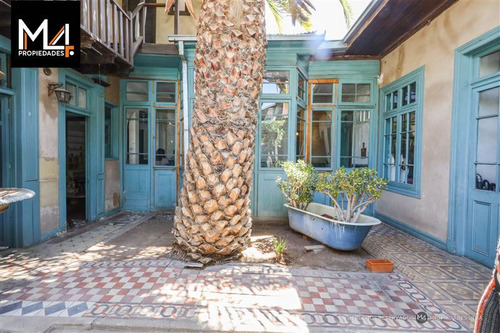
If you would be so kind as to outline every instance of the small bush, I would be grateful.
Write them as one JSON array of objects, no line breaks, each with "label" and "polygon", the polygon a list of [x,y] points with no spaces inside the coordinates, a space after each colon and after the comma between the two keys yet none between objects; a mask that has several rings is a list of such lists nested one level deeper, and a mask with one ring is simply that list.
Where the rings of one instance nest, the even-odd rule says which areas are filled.
[{"label": "small bush", "polygon": [[375,169],[363,168],[355,168],[348,172],[344,167],[340,167],[334,174],[325,173],[321,175],[318,183],[317,190],[329,196],[336,211],[336,220],[354,223],[358,221],[359,217],[365,210],[369,204],[379,199],[388,182],[386,179],[378,177]]},{"label": "small bush", "polygon": [[318,175],[316,174],[313,166],[301,160],[296,162],[290,161],[285,161],[280,164],[286,174],[287,178],[286,180],[279,178],[277,180],[277,185],[291,206],[300,209],[305,210],[311,201],[316,190]]}]

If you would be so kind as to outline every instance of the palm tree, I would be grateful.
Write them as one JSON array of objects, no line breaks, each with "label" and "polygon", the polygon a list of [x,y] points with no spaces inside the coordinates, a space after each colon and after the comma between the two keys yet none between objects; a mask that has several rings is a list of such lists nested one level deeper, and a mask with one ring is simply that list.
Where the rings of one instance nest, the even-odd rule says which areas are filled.
[{"label": "palm tree", "polygon": [[[252,183],[256,127],[259,108],[258,100],[262,85],[267,41],[264,22],[265,0],[203,0],[198,25],[195,55],[195,93],[189,149],[187,153],[183,185],[175,215],[173,231],[176,243],[184,249],[191,258],[205,263],[214,258],[240,253],[248,244],[252,227],[249,195]],[[295,0],[301,9],[312,7],[308,1]],[[298,14],[298,22],[302,20]]]}]

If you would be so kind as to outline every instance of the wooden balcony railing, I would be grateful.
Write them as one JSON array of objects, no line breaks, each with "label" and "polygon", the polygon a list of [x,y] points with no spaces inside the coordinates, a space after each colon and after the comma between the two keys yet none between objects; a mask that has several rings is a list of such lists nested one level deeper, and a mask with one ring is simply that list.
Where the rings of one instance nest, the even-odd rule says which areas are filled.
[{"label": "wooden balcony railing", "polygon": [[98,42],[100,51],[104,48],[107,52],[120,58],[132,66],[133,66],[133,58],[144,39],[147,8],[142,1],[133,12],[127,12],[114,0],[81,0],[81,29],[86,33],[93,43]]}]

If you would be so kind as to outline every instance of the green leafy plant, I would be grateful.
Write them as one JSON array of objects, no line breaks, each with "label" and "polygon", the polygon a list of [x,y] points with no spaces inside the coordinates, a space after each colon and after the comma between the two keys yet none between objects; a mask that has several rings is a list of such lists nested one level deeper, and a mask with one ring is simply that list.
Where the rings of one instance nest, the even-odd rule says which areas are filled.
[{"label": "green leafy plant", "polygon": [[278,176],[277,185],[291,206],[297,208],[304,210],[307,208],[313,197],[316,190],[318,176],[313,166],[307,163],[302,160],[298,160],[296,163],[292,161],[284,161],[279,164],[283,169],[288,179],[285,180]]},{"label": "green leafy plant", "polygon": [[379,199],[389,180],[378,177],[375,169],[363,168],[354,168],[349,172],[343,167],[342,167],[332,174],[326,173],[320,175],[317,187],[317,190],[329,196],[336,211],[336,220],[344,222],[349,222],[356,223],[360,215],[365,211],[369,204]]},{"label": "green leafy plant", "polygon": [[277,260],[280,260],[282,257],[287,246],[287,239],[282,237],[279,238],[274,240],[273,239],[273,244],[274,250],[276,257]]}]

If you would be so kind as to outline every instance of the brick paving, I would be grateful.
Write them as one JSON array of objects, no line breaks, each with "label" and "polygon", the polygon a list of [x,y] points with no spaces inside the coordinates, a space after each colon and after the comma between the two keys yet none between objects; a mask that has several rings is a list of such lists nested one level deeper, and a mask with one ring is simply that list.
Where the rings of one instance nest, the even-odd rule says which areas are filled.
[{"label": "brick paving", "polygon": [[[481,288],[490,276],[489,269],[460,258],[450,255],[386,225],[374,229],[365,242],[365,248],[376,256],[383,255],[395,261],[398,270],[391,274],[351,273],[288,267],[269,264],[232,264],[207,267],[201,270],[186,267],[185,263],[168,259],[119,261],[94,260],[85,253],[85,249],[105,242],[141,223],[147,217],[131,214],[122,218],[126,223],[105,224],[75,238],[63,240],[55,248],[52,243],[0,257],[0,327],[3,318],[24,317],[108,318],[121,319],[146,318],[175,321],[186,320],[195,324],[199,329],[237,331],[310,331],[327,329],[354,329],[361,331],[369,329],[405,331],[465,332],[470,330],[474,307],[478,300]],[[422,311],[428,316],[428,321],[422,324],[416,321],[416,315]]]}]

